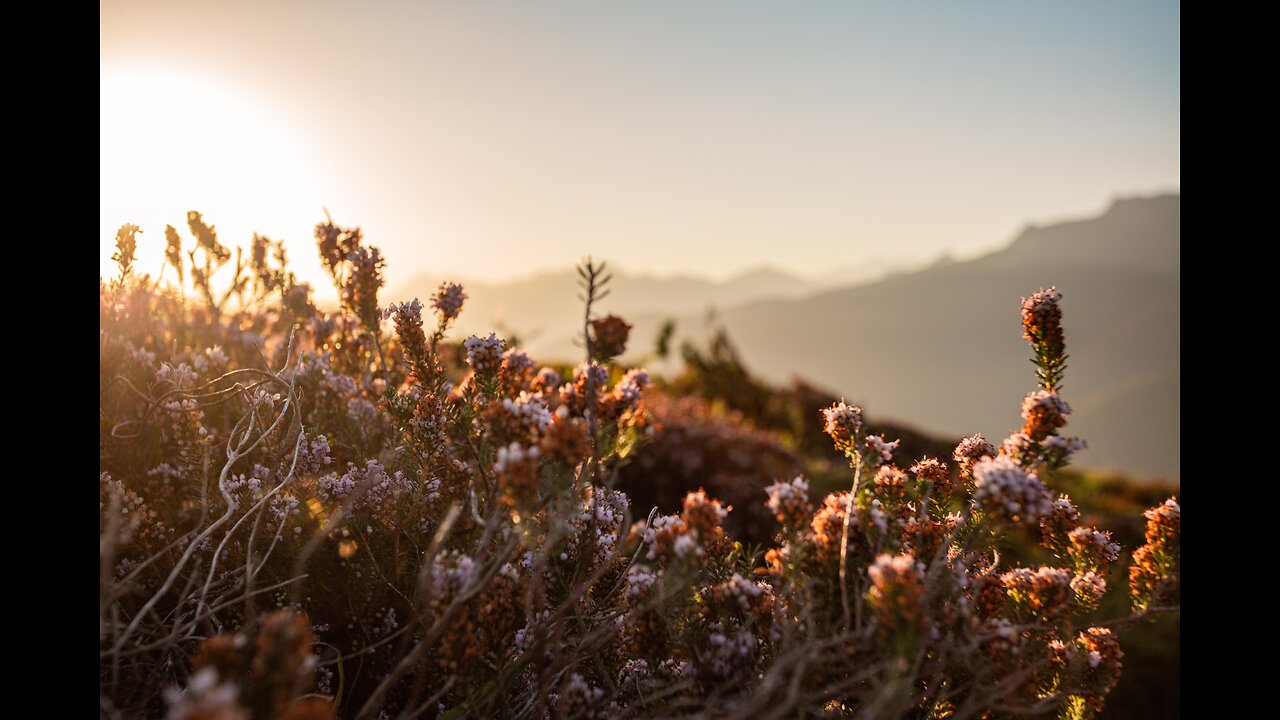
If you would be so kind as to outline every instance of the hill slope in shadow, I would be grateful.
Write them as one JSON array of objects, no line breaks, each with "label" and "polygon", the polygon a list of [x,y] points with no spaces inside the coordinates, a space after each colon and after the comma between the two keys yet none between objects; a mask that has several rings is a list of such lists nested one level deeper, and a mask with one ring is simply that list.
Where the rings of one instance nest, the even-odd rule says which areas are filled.
[{"label": "hill slope in shadow", "polygon": [[1021,337],[1019,299],[1038,288],[1056,285],[1063,294],[1064,323],[1070,360],[1063,393],[1073,409],[1068,432],[1085,438],[1091,447],[1078,458],[1082,466],[1105,467],[1178,480],[1180,437],[1180,243],[1180,197],[1169,195],[1116,201],[1101,217],[1025,230],[1007,249],[983,258],[940,266],[866,286],[824,293],[798,301],[753,303],[723,312],[722,318],[751,368],[776,381],[794,374],[827,386],[883,416],[901,418],[929,431],[953,434],[980,431],[997,441],[1019,425],[1019,400],[1035,383],[1029,349]]}]

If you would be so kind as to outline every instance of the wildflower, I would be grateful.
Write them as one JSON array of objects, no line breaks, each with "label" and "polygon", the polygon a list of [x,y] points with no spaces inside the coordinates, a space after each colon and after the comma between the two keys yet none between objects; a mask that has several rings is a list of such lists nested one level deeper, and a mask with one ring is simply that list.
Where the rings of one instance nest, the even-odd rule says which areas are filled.
[{"label": "wildflower", "polygon": [[1077,606],[1086,611],[1096,609],[1105,594],[1107,586],[1105,579],[1091,570],[1082,574],[1078,574],[1073,577],[1070,584],[1075,596]]},{"label": "wildflower", "polygon": [[999,575],[993,574],[976,576],[970,581],[967,589],[975,614],[981,619],[991,619],[999,617],[1003,612],[1007,604],[1008,594],[1003,578]]},{"label": "wildflower", "polygon": [[1083,697],[1092,711],[1100,712],[1106,697],[1116,685],[1121,674],[1123,653],[1116,637],[1108,628],[1091,627],[1079,634],[1075,643],[1086,656],[1088,668],[1086,672]]},{"label": "wildflower", "polygon": [[157,357],[155,353],[144,348],[132,348],[130,351],[130,358],[134,364],[148,368],[154,365]]},{"label": "wildflower", "polygon": [[545,633],[553,614],[548,610],[540,610],[531,617],[527,618],[525,625],[514,634],[513,647],[517,655],[523,654],[533,648],[537,637],[541,633]]},{"label": "wildflower", "polygon": [[1159,546],[1177,551],[1180,538],[1180,506],[1175,499],[1171,498],[1161,505],[1144,511],[1143,515],[1148,520],[1145,533],[1145,539],[1148,544]]},{"label": "wildflower", "polygon": [[885,502],[900,502],[905,496],[907,475],[894,465],[885,465],[880,468],[874,478],[871,491],[878,498]]},{"label": "wildflower", "polygon": [[813,505],[809,497],[809,483],[804,477],[799,476],[788,482],[776,482],[765,488],[768,495],[766,506],[774,513],[776,520],[790,531],[800,528],[813,512]]},{"label": "wildflower", "polygon": [[655,592],[655,588],[659,588],[663,574],[661,570],[653,570],[640,566],[633,566],[626,575],[625,597],[628,608],[622,625],[624,649],[631,655],[656,663],[670,656],[669,643],[669,629],[665,618],[656,605],[659,597]]},{"label": "wildflower", "polygon": [[624,352],[630,331],[633,327],[621,318],[611,314],[601,319],[597,319],[590,322],[591,329],[592,349],[594,357],[602,362],[618,356]]},{"label": "wildflower", "polygon": [[1053,435],[1045,439],[1043,443],[1043,448],[1054,450],[1066,454],[1073,454],[1081,451],[1087,448],[1087,444],[1084,440],[1074,437],[1065,438],[1057,435]]},{"label": "wildflower", "polygon": [[645,527],[642,533],[642,540],[648,548],[647,559],[656,560],[664,556],[686,559],[691,558],[702,558],[705,554],[705,550],[699,542],[698,530],[692,527],[681,516],[665,515],[657,515],[651,525]]},{"label": "wildflower", "polygon": [[1162,606],[1176,602],[1180,588],[1180,507],[1175,499],[1171,498],[1163,504],[1143,512],[1147,520],[1146,543],[1134,552],[1129,570],[1129,585],[1135,608],[1141,611],[1153,606]]},{"label": "wildflower", "polygon": [[538,483],[538,475],[540,451],[537,446],[525,447],[513,441],[510,445],[498,448],[496,460],[493,467],[503,491],[504,500],[512,507],[525,504],[536,498]]},{"label": "wildflower", "polygon": [[543,367],[537,373],[531,384],[531,389],[537,392],[541,392],[545,394],[549,394],[556,390],[560,383],[560,376],[555,370],[549,367]]},{"label": "wildflower", "polygon": [[311,648],[314,642],[310,621],[305,615],[288,610],[280,610],[269,615],[263,620],[255,644],[255,655],[251,664],[250,681],[256,691],[270,698],[269,706],[281,716],[293,697],[301,677],[313,670]]},{"label": "wildflower", "polygon": [[304,441],[300,445],[297,456],[297,473],[303,477],[313,475],[332,462],[330,455],[331,450],[326,435],[319,435],[308,443]]},{"label": "wildflower", "polygon": [[500,405],[496,406],[501,408],[505,414],[504,423],[511,429],[512,433],[536,441],[550,426],[552,417],[543,398],[539,395],[531,395],[526,391],[521,391],[516,398],[503,398]]},{"label": "wildflower", "polygon": [[444,282],[439,287],[437,292],[431,297],[431,304],[444,323],[454,320],[459,316],[463,304],[467,297],[462,286],[456,283]]},{"label": "wildflower", "polygon": [[864,457],[872,467],[892,461],[892,453],[900,445],[900,440],[886,441],[882,435],[868,435],[864,441],[865,448]]},{"label": "wildflower", "polygon": [[182,242],[180,237],[172,225],[166,225],[165,231],[166,243],[165,254],[166,260],[175,270],[178,276],[179,285],[182,285],[184,278],[184,272]]},{"label": "wildflower", "polygon": [[634,604],[640,599],[646,596],[649,590],[658,580],[659,574],[643,566],[635,565],[630,568],[626,576],[624,594],[627,600]]},{"label": "wildflower", "polygon": [[529,385],[535,363],[523,350],[513,348],[505,351],[502,358],[501,371],[504,387],[508,393],[513,394],[520,392]]},{"label": "wildflower", "polygon": [[1080,513],[1068,496],[1062,495],[1053,502],[1050,512],[1041,519],[1041,545],[1062,555],[1066,554],[1069,541],[1069,533],[1078,528],[1080,523]]},{"label": "wildflower", "polygon": [[317,311],[311,300],[312,286],[307,282],[290,284],[282,294],[281,307],[291,317],[305,320],[313,318]]},{"label": "wildflower", "polygon": [[218,634],[205,640],[200,643],[191,659],[192,667],[197,673],[206,669],[212,669],[217,676],[225,678],[236,677],[245,661],[248,639],[244,634]]},{"label": "wildflower", "polygon": [[380,314],[377,305],[377,293],[384,283],[382,268],[386,264],[377,247],[369,248],[361,246],[351,251],[347,259],[351,266],[351,273],[344,283],[342,297],[343,307],[357,317],[371,330],[377,326]]},{"label": "wildflower", "polygon": [[347,416],[359,424],[366,427],[372,427],[377,421],[379,417],[377,407],[369,401],[363,398],[356,397],[349,400],[347,404]]},{"label": "wildflower", "polygon": [[920,482],[929,484],[931,496],[940,502],[944,502],[950,495],[952,489],[950,472],[946,464],[935,458],[926,457],[913,464],[909,470]]},{"label": "wildflower", "polygon": [[595,538],[595,545],[602,559],[609,560],[615,556],[617,543],[629,508],[629,498],[622,492],[592,486],[588,488],[588,496],[585,502],[585,511],[575,523],[582,532],[593,531]]},{"label": "wildflower", "polygon": [[773,612],[775,600],[772,588],[766,583],[748,580],[736,572],[727,581],[707,588],[701,593],[707,604],[704,609],[713,616],[732,615],[744,620],[750,618],[762,622],[768,620]]},{"label": "wildflower", "polygon": [[613,391],[613,397],[620,411],[634,407],[639,401],[645,388],[649,387],[652,383],[648,374],[645,370],[637,368],[628,371],[615,387]]},{"label": "wildflower", "polygon": [[842,401],[822,411],[825,421],[824,430],[835,442],[836,448],[847,453],[851,449],[855,438],[862,428],[862,408],[855,406],[849,405]]},{"label": "wildflower", "polygon": [[198,376],[192,366],[182,362],[176,367],[165,361],[155,373],[156,381],[160,383],[171,383],[175,388],[186,389],[193,387]]},{"label": "wildflower", "polygon": [[995,456],[996,452],[994,447],[979,433],[961,440],[953,452],[953,458],[960,466],[962,476],[971,477],[973,467],[981,459]]},{"label": "wildflower", "polygon": [[1061,324],[1061,310],[1059,305],[1062,295],[1053,287],[1033,294],[1022,301],[1022,320],[1024,331],[1024,338],[1034,345],[1045,347],[1047,352],[1055,356],[1061,356],[1065,346]]},{"label": "wildflower", "polygon": [[915,548],[915,554],[926,557],[931,556],[936,552],[943,541],[947,528],[947,524],[926,517],[922,520],[910,504],[903,508],[910,513],[907,517],[903,527],[901,537],[904,549]]},{"label": "wildflower", "polygon": [[342,230],[331,222],[316,225],[314,233],[320,255],[331,275],[337,277],[341,265],[360,242],[361,238],[361,231],[357,228],[353,230]]},{"label": "wildflower", "polygon": [[618,674],[618,684],[621,686],[634,685],[649,678],[652,674],[649,664],[645,659],[628,659],[621,667]]},{"label": "wildflower", "polygon": [[454,551],[449,551],[434,557],[429,573],[429,585],[432,597],[432,604],[437,607],[448,606],[449,598],[464,589],[471,581],[476,571],[476,565],[473,559],[468,555]]},{"label": "wildflower", "polygon": [[1017,568],[1003,574],[1001,579],[1015,608],[1025,614],[1028,619],[1037,619],[1049,622],[1062,618],[1068,612],[1074,593],[1071,583],[1073,576],[1069,571],[1058,568],[1044,566],[1034,570],[1027,568]]},{"label": "wildflower", "polygon": [[136,233],[140,232],[139,226],[130,224],[124,224],[118,229],[116,237],[116,252],[111,258],[119,265],[121,272],[121,278],[127,277],[130,273],[136,250]]},{"label": "wildflower", "polygon": [[193,357],[192,365],[197,372],[202,373],[210,372],[215,373],[220,372],[226,368],[228,361],[228,357],[220,346],[215,346],[208,348],[202,353],[197,354]]},{"label": "wildflower", "polygon": [[419,364],[427,362],[426,336],[423,330],[421,313],[423,308],[416,297],[413,301],[390,305],[386,312],[386,316],[394,318],[396,332],[399,337],[407,355],[414,362]]},{"label": "wildflower", "polygon": [[1071,409],[1056,391],[1038,390],[1025,396],[1022,406],[1022,416],[1025,422],[1023,432],[1033,440],[1039,442],[1043,441],[1058,428],[1067,424],[1066,415],[1071,413]]},{"label": "wildflower", "polygon": [[348,397],[352,396],[359,390],[355,380],[345,375],[331,372],[326,375],[325,380],[326,386],[342,397]]},{"label": "wildflower", "polygon": [[688,525],[705,536],[712,536],[718,533],[722,533],[721,525],[732,508],[723,506],[718,500],[708,497],[704,490],[687,493],[684,499],[682,517]]},{"label": "wildflower", "polygon": [[1028,473],[1006,456],[981,460],[975,465],[973,472],[975,479],[974,502],[993,518],[1016,523],[1029,524],[1039,523],[1040,518],[1052,511],[1052,502],[1045,487],[1034,473]]},{"label": "wildflower", "polygon": [[574,369],[573,378],[575,388],[584,398],[590,393],[595,393],[597,397],[608,381],[608,372],[603,366],[593,363],[582,362]]},{"label": "wildflower", "polygon": [[871,546],[870,527],[875,526],[875,518],[852,504],[849,492],[834,492],[824,498],[823,504],[814,515],[811,524],[814,545],[817,552],[818,560],[824,564],[838,564],[842,539],[845,531],[845,514],[852,512],[848,525],[847,553],[850,558],[868,553]]},{"label": "wildflower", "polygon": [[924,590],[923,568],[910,553],[895,555],[879,554],[875,561],[867,570],[867,574],[872,583],[867,592],[867,602],[882,630],[890,632],[919,630],[924,620],[921,604]]},{"label": "wildflower", "polygon": [[466,339],[463,344],[466,354],[466,362],[474,369],[477,374],[484,374],[494,372],[500,367],[504,341],[496,337],[495,333],[490,333],[486,339],[474,335]]},{"label": "wildflower", "polygon": [[1120,546],[1112,541],[1110,533],[1090,528],[1078,527],[1068,532],[1069,546],[1069,553],[1077,568],[1104,571],[1109,564],[1119,558]]},{"label": "wildflower", "polygon": [[698,658],[695,663],[696,669],[703,679],[712,682],[721,682],[749,671],[754,663],[758,641],[749,628],[731,632],[720,623],[711,623],[707,638],[710,649],[708,654]]},{"label": "wildflower", "polygon": [[585,458],[591,451],[586,423],[581,417],[571,417],[563,406],[551,415],[551,420],[541,441],[541,446],[546,456],[557,459],[569,466],[574,466]]},{"label": "wildflower", "polygon": [[1000,454],[1011,459],[1020,465],[1028,465],[1037,458],[1037,442],[1027,433],[1019,431],[1011,434],[1002,443]]}]

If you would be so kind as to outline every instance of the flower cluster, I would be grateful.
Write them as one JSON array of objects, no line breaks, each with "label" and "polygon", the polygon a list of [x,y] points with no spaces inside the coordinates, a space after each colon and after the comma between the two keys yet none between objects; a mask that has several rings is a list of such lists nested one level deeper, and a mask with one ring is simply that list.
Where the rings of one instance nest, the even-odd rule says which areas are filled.
[{"label": "flower cluster", "polygon": [[728,580],[723,583],[707,588],[701,593],[707,603],[706,608],[716,616],[731,616],[756,622],[766,622],[771,618],[776,602],[772,586],[763,582],[746,580],[740,573],[735,572]]},{"label": "flower cluster", "polygon": [[499,480],[505,500],[512,505],[526,504],[534,500],[537,492],[540,451],[537,446],[524,447],[513,441],[510,445],[498,448],[493,469]]},{"label": "flower cluster", "polygon": [[462,286],[456,283],[446,282],[440,285],[438,290],[431,298],[431,304],[443,322],[449,322],[455,320],[460,314],[463,304],[467,297]]},{"label": "flower cluster", "polygon": [[1065,569],[1044,566],[1036,569],[1017,568],[1002,575],[1001,580],[1008,594],[1015,616],[1024,621],[1037,620],[1052,622],[1066,615],[1071,609],[1071,602],[1074,596],[1072,585],[1073,575]]},{"label": "flower cluster", "polygon": [[1107,587],[1105,579],[1093,571],[1088,571],[1082,574],[1075,575],[1070,582],[1074,595],[1074,599],[1077,606],[1086,611],[1096,609],[1105,595]]},{"label": "flower cluster", "polygon": [[869,464],[874,467],[892,461],[894,452],[900,444],[900,440],[888,441],[881,435],[868,435],[864,441],[864,457]]},{"label": "flower cluster", "polygon": [[463,346],[466,352],[466,363],[471,366],[477,374],[487,374],[496,372],[501,365],[503,349],[505,344],[503,340],[497,337],[495,333],[490,333],[487,337],[471,336],[464,341]]},{"label": "flower cluster", "polygon": [[602,361],[619,356],[624,352],[629,335],[632,326],[619,317],[612,315],[590,321],[594,356]]},{"label": "flower cluster", "polygon": [[1101,712],[1106,697],[1118,682],[1122,666],[1123,652],[1116,637],[1108,628],[1092,627],[1078,634],[1077,646],[1082,652],[1087,668],[1083,669],[1083,689],[1080,698],[1085,709],[1094,713]]},{"label": "flower cluster", "polygon": [[809,496],[809,483],[804,477],[798,476],[787,482],[777,482],[766,487],[768,498],[766,505],[774,514],[778,522],[787,528],[793,530],[803,525],[813,513],[813,505]]},{"label": "flower cluster", "polygon": [[377,300],[377,293],[384,283],[382,269],[385,263],[378,248],[359,246],[352,251],[347,259],[352,270],[348,281],[344,286],[342,299],[344,307],[368,327],[372,328],[376,326],[381,314],[378,309]]},{"label": "flower cluster", "polygon": [[980,433],[960,440],[953,453],[953,459],[959,464],[962,476],[971,479],[974,466],[982,459],[995,456],[997,450]]},{"label": "flower cluster", "polygon": [[1162,504],[1143,513],[1147,520],[1145,535],[1146,543],[1134,552],[1129,570],[1129,586],[1135,607],[1144,610],[1153,606],[1166,606],[1177,602],[1180,589],[1180,506],[1173,497]]},{"label": "flower cluster", "polygon": [[916,477],[919,482],[927,487],[930,494],[940,501],[944,501],[950,497],[952,489],[951,473],[948,467],[938,459],[925,457],[919,460],[909,468],[910,473]]},{"label": "flower cluster", "polygon": [[1083,570],[1087,569],[1102,572],[1113,562],[1119,558],[1120,546],[1111,540],[1111,533],[1090,528],[1076,527],[1068,533],[1070,556],[1077,568]]},{"label": "flower cluster", "polygon": [[415,297],[413,301],[391,305],[384,314],[394,319],[396,331],[408,356],[416,362],[421,363],[425,361],[427,356],[427,340],[423,330],[422,311],[421,303]]},{"label": "flower cluster", "polygon": [[842,402],[821,411],[825,422],[824,430],[835,442],[837,449],[848,452],[853,448],[855,440],[862,428],[862,408]]},{"label": "flower cluster", "polygon": [[872,584],[867,593],[867,601],[881,629],[890,632],[919,630],[924,618],[922,603],[924,590],[923,568],[910,553],[897,555],[881,554],[866,571]]},{"label": "flower cluster", "polygon": [[974,501],[982,510],[993,518],[1016,524],[1037,525],[1041,518],[1053,511],[1053,505],[1045,486],[1035,474],[1024,471],[1017,463],[1005,456],[980,460],[974,467],[973,472],[975,480]]},{"label": "flower cluster", "polygon": [[1022,406],[1022,416],[1025,422],[1022,432],[1037,442],[1043,442],[1058,428],[1067,424],[1066,415],[1071,413],[1071,409],[1056,391],[1038,390],[1025,396]]},{"label": "flower cluster", "polygon": [[1041,519],[1041,546],[1054,551],[1060,556],[1065,556],[1070,542],[1069,537],[1070,533],[1080,527],[1081,516],[1079,510],[1065,494],[1053,502],[1051,511]]}]

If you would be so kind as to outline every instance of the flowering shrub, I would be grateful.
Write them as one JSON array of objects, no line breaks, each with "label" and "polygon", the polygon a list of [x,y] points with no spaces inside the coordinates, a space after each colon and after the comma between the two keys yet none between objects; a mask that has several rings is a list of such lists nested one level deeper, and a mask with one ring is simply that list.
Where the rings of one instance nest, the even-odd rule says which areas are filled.
[{"label": "flowering shrub", "polygon": [[[850,465],[849,488],[817,499],[784,450],[748,433],[728,432],[698,463],[729,463],[740,446],[749,462],[714,481],[723,468],[705,467],[711,492],[690,491],[669,515],[638,505],[616,487],[624,469],[643,484],[649,443],[667,442],[669,458],[697,428],[679,426],[680,400],[650,404],[648,374],[615,366],[631,329],[621,318],[594,316],[608,279],[590,260],[582,267],[584,361],[569,373],[543,367],[496,335],[449,341],[449,328],[466,304],[462,287],[446,283],[431,298],[380,306],[382,255],[355,229],[318,225],[317,247],[343,302],[336,313],[320,313],[264,237],[223,293],[213,292],[213,277],[232,255],[194,212],[188,223],[197,245],[187,254],[172,227],[166,257],[179,282],[167,287],[133,275],[133,225],[118,235],[120,276],[100,283],[100,691],[103,716],[184,718],[737,717],[974,717],[1047,712],[1075,718],[1096,715],[1120,675],[1123,652],[1110,628],[1177,607],[1181,513],[1175,499],[1148,511],[1145,541],[1129,570],[1134,614],[1104,622],[1082,622],[1107,593],[1107,569],[1122,551],[1106,532],[1085,526],[1071,500],[1048,489],[1080,442],[1059,435],[1070,409],[1058,395],[1065,361],[1058,293],[1044,290],[1023,302],[1024,329],[1035,353],[1040,387],[1023,402],[1024,427],[997,448],[979,436],[964,439],[950,458],[924,457],[903,469],[893,462],[898,442],[867,431],[860,408],[839,402],[824,412],[827,433]],[[732,519],[746,507],[774,525],[770,545],[756,553],[735,539]],[[1000,550],[1019,534],[1042,547],[1044,557],[1023,565]],[[755,498],[742,496],[736,475],[770,475]],[[188,276],[199,293],[185,298]]]},{"label": "flowering shrub", "polygon": [[619,469],[619,488],[626,492],[636,505],[646,507],[658,506],[662,511],[676,511],[687,492],[703,489],[734,508],[725,521],[726,530],[743,543],[767,543],[776,530],[771,511],[761,501],[765,488],[780,478],[793,478],[803,470],[800,458],[783,447],[775,436],[753,428],[736,412],[721,418],[712,412],[706,401],[696,396],[674,397],[662,392],[652,392],[645,396],[645,406],[653,421],[653,430],[644,447]]}]

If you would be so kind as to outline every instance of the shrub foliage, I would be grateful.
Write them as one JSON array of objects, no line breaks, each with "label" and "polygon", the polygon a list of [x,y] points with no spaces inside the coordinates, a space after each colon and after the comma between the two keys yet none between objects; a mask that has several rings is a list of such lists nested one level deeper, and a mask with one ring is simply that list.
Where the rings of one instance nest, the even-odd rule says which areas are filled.
[{"label": "shrub foliage", "polygon": [[[708,418],[702,399],[646,399],[647,373],[618,366],[631,326],[596,309],[609,289],[603,265],[581,266],[584,362],[567,371],[542,366],[495,334],[453,341],[448,332],[467,300],[463,288],[446,282],[429,299],[380,306],[383,258],[358,230],[325,222],[316,227],[317,249],[342,301],[335,313],[317,310],[308,287],[287,270],[283,245],[256,235],[248,254],[222,246],[214,228],[193,212],[187,217],[192,244],[168,226],[165,272],[155,279],[134,273],[135,225],[117,235],[119,274],[100,283],[100,702],[105,717],[227,718],[984,717],[1035,714],[1080,718],[1096,715],[1119,677],[1123,655],[1114,627],[1177,608],[1181,512],[1174,498],[1146,512],[1146,537],[1129,566],[1130,615],[1096,620],[1120,548],[1107,533],[1084,525],[1071,498],[1050,491],[1054,476],[1084,444],[1059,434],[1071,410],[1059,393],[1066,363],[1059,294],[1052,287],[1023,300],[1023,331],[1032,348],[1039,386],[1022,401],[1023,428],[995,447],[979,435],[963,439],[951,456],[894,464],[896,441],[867,430],[860,408],[839,401],[821,411],[824,432],[848,465],[846,489],[815,498],[792,456],[767,435]],[[632,488],[682,462],[705,464],[708,491],[688,492],[673,515],[634,503],[617,485],[624,472]],[[738,529],[771,541],[746,545],[734,538]],[[1030,555],[1009,551],[1019,540],[1039,548]]]}]

